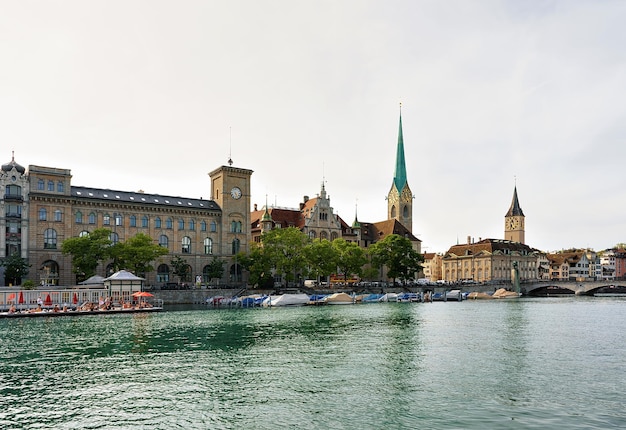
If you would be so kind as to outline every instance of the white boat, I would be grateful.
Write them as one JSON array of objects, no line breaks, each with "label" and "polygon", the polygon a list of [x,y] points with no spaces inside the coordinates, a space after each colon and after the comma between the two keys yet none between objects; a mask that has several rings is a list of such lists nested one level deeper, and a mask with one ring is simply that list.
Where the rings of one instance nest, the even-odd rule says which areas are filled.
[{"label": "white boat", "polygon": [[446,292],[445,300],[448,301],[461,301],[465,299],[467,297],[460,291],[462,290],[454,289],[456,290],[451,290]]},{"label": "white boat", "polygon": [[397,302],[398,298],[398,294],[394,293],[386,293],[377,300],[380,302]]},{"label": "white boat", "polygon": [[306,294],[302,293],[296,294],[291,293],[287,293],[281,295],[268,297],[263,303],[263,306],[271,307],[278,306],[300,306],[309,304],[311,298]]},{"label": "white boat", "polygon": [[343,293],[335,293],[328,296],[323,300],[327,304],[336,305],[353,304],[356,302],[354,297],[342,292]]},{"label": "white boat", "polygon": [[503,288],[500,288],[495,291],[492,296],[497,299],[502,299],[519,298],[522,294],[514,291],[509,291]]}]

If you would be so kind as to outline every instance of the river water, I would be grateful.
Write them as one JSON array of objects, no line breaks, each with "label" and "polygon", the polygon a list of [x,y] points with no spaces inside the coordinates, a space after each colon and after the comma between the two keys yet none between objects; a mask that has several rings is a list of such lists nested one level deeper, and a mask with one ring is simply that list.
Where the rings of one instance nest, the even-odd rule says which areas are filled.
[{"label": "river water", "polygon": [[567,298],[490,301],[379,304],[259,309],[188,309],[149,314],[13,319],[0,320],[0,429],[275,429],[597,429],[626,428],[626,300],[617,298]]}]

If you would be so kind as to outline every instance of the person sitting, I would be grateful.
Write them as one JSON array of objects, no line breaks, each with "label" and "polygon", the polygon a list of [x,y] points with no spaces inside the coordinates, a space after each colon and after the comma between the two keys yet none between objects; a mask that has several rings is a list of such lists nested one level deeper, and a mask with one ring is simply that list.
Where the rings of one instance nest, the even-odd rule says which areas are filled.
[{"label": "person sitting", "polygon": [[11,314],[16,313],[17,311],[16,307],[14,306],[16,305],[11,305],[11,307],[10,307],[8,312]]},{"label": "person sitting", "polygon": [[55,304],[52,311],[55,312],[60,312],[60,308],[59,308],[58,304]]}]

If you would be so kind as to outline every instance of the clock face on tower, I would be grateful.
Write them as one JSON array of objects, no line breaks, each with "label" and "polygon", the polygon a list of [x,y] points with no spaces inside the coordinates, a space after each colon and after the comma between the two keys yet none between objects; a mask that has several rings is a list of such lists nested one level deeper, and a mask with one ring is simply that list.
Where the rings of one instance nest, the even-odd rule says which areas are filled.
[{"label": "clock face on tower", "polygon": [[240,199],[242,197],[242,193],[241,189],[237,187],[233,187],[230,193],[232,198],[238,200],[236,199]]}]

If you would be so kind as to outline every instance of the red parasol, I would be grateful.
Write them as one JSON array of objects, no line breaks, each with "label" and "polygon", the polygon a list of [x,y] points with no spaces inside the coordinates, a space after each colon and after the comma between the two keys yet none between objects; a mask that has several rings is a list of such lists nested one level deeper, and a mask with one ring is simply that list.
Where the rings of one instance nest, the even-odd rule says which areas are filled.
[{"label": "red parasol", "polygon": [[137,292],[132,294],[133,297],[153,297],[154,295],[148,292],[143,292]]},{"label": "red parasol", "polygon": [[76,292],[74,292],[72,301],[74,305],[78,303],[78,296]]},{"label": "red parasol", "polygon": [[11,293],[7,298],[7,302],[11,302],[11,301],[15,300],[16,296],[15,293]]},{"label": "red parasol", "polygon": [[48,293],[44,302],[44,305],[47,306],[52,306],[52,300],[50,294]]},{"label": "red parasol", "polygon": [[18,304],[23,304],[25,303],[24,299],[22,290],[21,292],[20,290],[18,300]]}]

